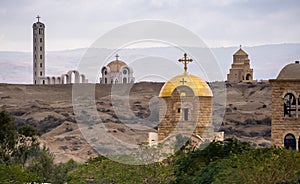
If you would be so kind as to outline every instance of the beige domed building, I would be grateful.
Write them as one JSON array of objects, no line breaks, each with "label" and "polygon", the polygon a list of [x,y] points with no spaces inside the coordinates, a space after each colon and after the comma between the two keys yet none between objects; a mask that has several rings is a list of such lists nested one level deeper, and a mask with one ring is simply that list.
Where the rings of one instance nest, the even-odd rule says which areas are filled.
[{"label": "beige domed building", "polygon": [[134,83],[133,70],[132,68],[128,66],[125,62],[118,59],[118,57],[120,56],[116,55],[116,60],[112,61],[101,69],[101,74],[100,83],[103,84],[119,84]]},{"label": "beige domed building", "polygon": [[269,80],[272,87],[272,141],[273,145],[281,147],[285,147],[287,149],[300,150],[300,66],[299,61],[294,62],[296,63],[289,64],[284,67],[280,72],[276,79]]},{"label": "beige domed building", "polygon": [[240,49],[236,52],[234,53],[233,58],[233,63],[229,72],[229,74],[227,74],[227,81],[232,83],[247,82],[255,82],[253,79],[253,70],[254,69],[250,68],[250,59],[248,58],[248,54],[240,47]]}]

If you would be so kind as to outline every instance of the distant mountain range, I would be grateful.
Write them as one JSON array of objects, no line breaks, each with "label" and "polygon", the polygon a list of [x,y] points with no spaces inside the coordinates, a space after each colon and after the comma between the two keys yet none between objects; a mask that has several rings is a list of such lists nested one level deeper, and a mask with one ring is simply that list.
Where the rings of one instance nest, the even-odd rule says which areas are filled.
[{"label": "distant mountain range", "polygon": [[[183,52],[169,47],[155,47],[152,48],[125,49],[118,51],[121,60],[128,62],[135,72],[136,81],[150,80],[155,81],[164,81],[180,72],[182,69],[181,64],[176,61],[182,57]],[[242,47],[249,55],[251,67],[254,69],[254,78],[258,80],[265,79],[272,79],[277,77],[279,71],[287,64],[300,59],[300,43],[296,43],[292,44],[277,44],[247,47]],[[0,83],[32,83],[32,52],[12,52],[0,51]],[[50,76],[58,76],[72,69],[76,69],[88,48],[80,48],[80,49],[57,51],[50,51],[46,53],[46,74]],[[232,63],[232,56],[238,49],[238,47],[224,47],[220,48],[211,48],[211,51],[219,64],[222,72],[222,78],[210,78],[210,80],[226,80],[226,76]],[[201,70],[191,69],[191,73],[201,76],[205,76],[205,69]],[[99,66],[102,66],[115,58],[111,57],[104,61],[99,61]],[[143,58],[150,56],[154,56],[143,61]],[[158,57],[162,54],[164,57],[160,58]],[[99,49],[99,54],[101,54],[101,49]],[[90,77],[87,72],[87,77]],[[189,65],[192,67],[195,65]]]}]

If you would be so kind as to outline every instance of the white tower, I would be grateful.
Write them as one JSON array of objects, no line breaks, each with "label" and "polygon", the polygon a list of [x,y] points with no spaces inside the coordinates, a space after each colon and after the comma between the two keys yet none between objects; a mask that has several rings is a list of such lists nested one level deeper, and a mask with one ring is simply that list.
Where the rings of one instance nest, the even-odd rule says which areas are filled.
[{"label": "white tower", "polygon": [[46,83],[45,70],[45,25],[39,21],[40,17],[41,16],[37,16],[38,21],[37,22],[33,24],[33,84],[44,84]]}]

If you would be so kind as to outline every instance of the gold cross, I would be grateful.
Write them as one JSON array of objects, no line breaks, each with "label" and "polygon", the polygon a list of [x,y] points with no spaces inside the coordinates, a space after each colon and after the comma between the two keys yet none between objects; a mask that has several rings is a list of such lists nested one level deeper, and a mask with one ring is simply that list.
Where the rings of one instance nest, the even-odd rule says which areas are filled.
[{"label": "gold cross", "polygon": [[183,77],[181,81],[180,81],[182,84],[183,85],[188,81],[183,80],[185,79]]},{"label": "gold cross", "polygon": [[187,65],[188,63],[194,61],[192,59],[188,59],[187,56],[186,52],[185,54],[184,52],[184,57],[183,58],[178,60],[180,62],[184,63],[184,70],[186,73],[187,69]]}]

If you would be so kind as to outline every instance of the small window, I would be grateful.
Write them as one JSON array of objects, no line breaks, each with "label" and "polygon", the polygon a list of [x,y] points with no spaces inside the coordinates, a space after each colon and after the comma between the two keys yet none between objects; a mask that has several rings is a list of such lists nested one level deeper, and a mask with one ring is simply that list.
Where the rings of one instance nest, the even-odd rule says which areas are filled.
[{"label": "small window", "polygon": [[284,98],[284,116],[292,117],[296,117],[296,100],[295,96],[291,93],[287,93]]},{"label": "small window", "polygon": [[105,69],[104,74],[105,75],[107,75],[107,71]]},{"label": "small window", "polygon": [[40,38],[40,42],[42,42],[42,40],[44,39]]},{"label": "small window", "polygon": [[36,47],[34,47],[34,51],[36,51]]},{"label": "small window", "polygon": [[184,120],[187,121],[188,121],[188,117],[189,109],[188,108],[184,108]]},{"label": "small window", "polygon": [[34,55],[34,59],[36,59],[36,55]]},{"label": "small window", "polygon": [[179,107],[177,112],[180,113],[181,111],[181,109]]},{"label": "small window", "polygon": [[34,67],[36,67],[36,61],[34,64]]},{"label": "small window", "polygon": [[42,68],[42,63],[40,63],[40,67]]},{"label": "small window", "polygon": [[43,58],[41,54],[40,57],[41,60]]},{"label": "small window", "polygon": [[39,29],[39,34],[41,34],[41,29]]},{"label": "small window", "polygon": [[42,76],[42,70],[40,73],[40,76]]},{"label": "small window", "polygon": [[40,51],[42,51],[42,47],[40,47]]}]

